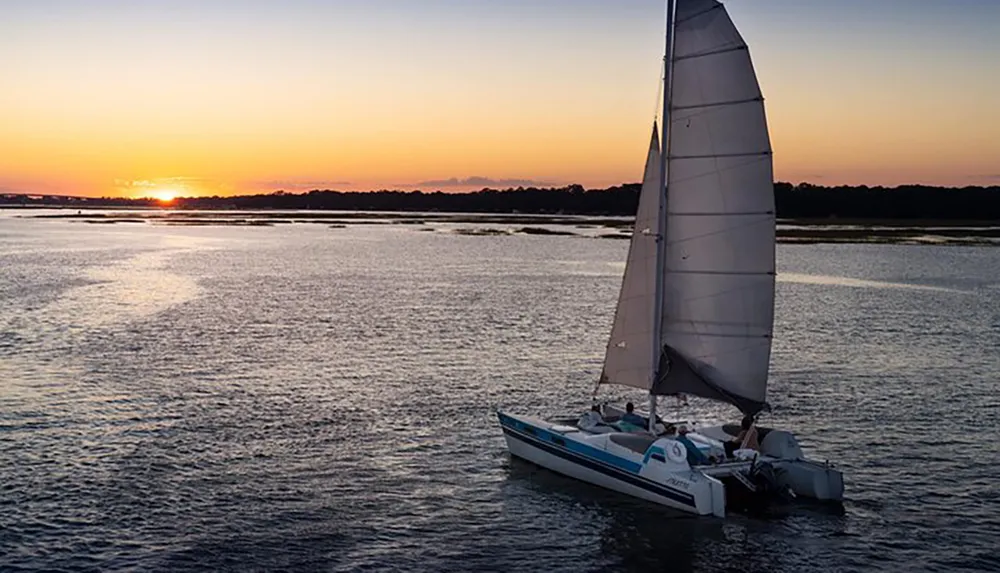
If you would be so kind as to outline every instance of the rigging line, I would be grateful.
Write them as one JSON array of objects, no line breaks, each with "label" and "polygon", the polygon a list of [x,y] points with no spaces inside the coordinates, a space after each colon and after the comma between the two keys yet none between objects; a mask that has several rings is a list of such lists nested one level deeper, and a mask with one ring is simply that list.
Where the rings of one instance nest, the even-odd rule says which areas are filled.
[{"label": "rigging line", "polygon": [[758,97],[712,102],[676,106],[672,106],[672,111],[681,111],[695,109],[703,109],[742,105],[744,104],[764,101],[763,96],[758,96]]},{"label": "rigging line", "polygon": [[[661,100],[663,93],[663,88],[665,69],[665,62],[660,64],[659,73],[657,84],[657,94],[654,103],[654,111],[653,118],[655,123],[660,118],[661,108]],[[658,123],[662,126],[662,120]],[[661,150],[662,148],[662,142],[661,144]]]},{"label": "rigging line", "polygon": [[[674,185],[681,183],[719,174],[751,165],[767,160],[768,156],[759,156],[745,161],[733,164],[724,168],[715,167],[715,169],[689,176],[672,180],[671,183]],[[718,158],[716,158],[716,163],[718,162]]]},{"label": "rigging line", "polygon": [[665,329],[664,332],[669,335],[682,336],[692,336],[700,338],[727,338],[732,339],[736,338],[741,339],[771,339],[772,334],[757,334],[733,333],[711,332],[705,330],[699,331],[695,329],[691,330],[683,330]]},{"label": "rigging line", "polygon": [[775,275],[774,271],[729,271],[719,270],[697,269],[669,269],[665,272],[672,274],[680,274],[701,275],[706,276],[710,275],[719,276],[758,276]]},{"label": "rigging line", "polygon": [[725,297],[738,293],[743,294],[756,288],[754,286],[742,285],[729,289],[699,296],[693,296],[684,298],[682,302],[686,303],[697,302]]},{"label": "rigging line", "polygon": [[673,115],[672,123],[677,122],[688,121],[706,115],[714,113],[721,108],[738,105],[746,105],[752,103],[757,103],[764,105],[764,99],[758,85],[758,91],[761,95],[754,98],[750,98],[746,101],[738,104],[732,104],[705,106],[687,106],[676,110],[682,113]]},{"label": "rigging line", "polygon": [[756,350],[769,343],[769,340],[762,338],[761,341],[755,344],[738,347],[723,351],[715,351],[706,354],[690,355],[691,359],[702,361],[713,358],[734,354],[742,353],[749,351]]},{"label": "rigging line", "polygon": [[723,4],[715,4],[715,5],[696,13],[688,15],[682,18],[677,19],[675,24],[679,25],[683,24],[689,21],[715,11],[715,10],[723,8]]},{"label": "rigging line", "polygon": [[[710,351],[706,348],[708,338],[712,338],[712,336],[706,336],[699,332],[699,328],[695,322],[691,320],[682,320],[673,322],[678,325],[682,324],[690,326],[693,330],[689,332],[673,332],[672,334],[684,336],[693,336],[701,354],[692,354],[690,357],[697,360],[706,359],[731,354],[740,353],[758,348],[766,344],[770,345],[773,339],[773,327],[766,336],[742,337],[749,342],[745,346],[734,348],[720,352],[717,348]],[[749,343],[750,340],[758,341],[754,343]]]},{"label": "rigging line", "polygon": [[[670,334],[677,336],[693,336],[701,353],[706,351],[707,339],[720,337],[717,335],[707,332],[708,328],[699,328],[698,322],[691,319],[684,319],[665,322],[676,326],[687,326],[692,329],[688,331],[665,330]],[[698,358],[707,358],[754,349],[765,344],[770,344],[773,338],[773,321],[765,330],[767,334],[750,336],[735,336],[731,335],[721,336],[725,338],[743,338],[748,341],[753,340],[764,341],[749,344],[740,348],[732,349],[720,353],[717,348],[707,354],[702,354],[691,357]],[[747,327],[752,327],[748,322]]]},{"label": "rigging line", "polygon": [[[756,329],[765,331],[770,330],[769,325],[747,320],[736,321],[732,320],[696,320],[692,318],[688,318],[681,321],[675,321],[675,324],[703,325],[707,327],[718,327],[717,330],[732,329],[741,329],[745,331],[737,334],[756,337],[757,334],[748,333],[752,330]],[[729,334],[734,334],[730,331]]]},{"label": "rigging line", "polygon": [[738,225],[731,225],[719,230],[699,234],[685,237],[673,240],[667,241],[667,246],[673,246],[692,241],[707,238],[713,236],[740,230],[750,227],[757,226],[764,224],[771,224],[775,218],[775,214],[760,216],[765,218]]},{"label": "rigging line", "polygon": [[693,160],[714,159],[740,157],[773,156],[773,150],[767,150],[765,151],[751,151],[741,152],[717,153],[698,155],[670,155],[668,159],[679,160]]},{"label": "rigging line", "polygon": [[744,42],[740,44],[722,45],[716,48],[699,52],[674,57],[674,62],[679,62],[692,59],[707,57],[745,50],[749,52],[748,47]]},{"label": "rigging line", "polygon": [[693,211],[689,212],[669,212],[668,215],[676,217],[699,217],[724,216],[728,217],[733,216],[749,216],[770,215],[774,215],[774,210],[762,211],[758,210],[756,211],[727,212],[723,211],[703,211],[697,212]]}]

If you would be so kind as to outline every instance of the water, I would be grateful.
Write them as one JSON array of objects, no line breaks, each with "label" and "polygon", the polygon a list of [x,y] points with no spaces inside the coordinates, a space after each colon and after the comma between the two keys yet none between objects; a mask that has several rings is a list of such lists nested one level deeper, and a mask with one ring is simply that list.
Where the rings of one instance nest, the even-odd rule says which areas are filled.
[{"label": "water", "polygon": [[[564,478],[509,457],[493,412],[498,406],[534,413],[575,415],[586,408],[602,357],[628,242],[577,237],[465,236],[408,225],[229,227],[171,227],[142,224],[97,225],[16,217],[7,211],[0,223],[0,571],[364,570],[449,571],[706,571],[999,570],[1000,490],[997,484],[1000,348],[1000,249],[969,247],[849,245],[780,246],[777,320],[768,424],[795,430],[810,456],[835,461],[847,475],[843,509],[803,506],[762,518],[694,519]],[[682,414],[732,422],[737,416],[726,407],[699,402]],[[642,397],[616,390],[615,397]]]}]

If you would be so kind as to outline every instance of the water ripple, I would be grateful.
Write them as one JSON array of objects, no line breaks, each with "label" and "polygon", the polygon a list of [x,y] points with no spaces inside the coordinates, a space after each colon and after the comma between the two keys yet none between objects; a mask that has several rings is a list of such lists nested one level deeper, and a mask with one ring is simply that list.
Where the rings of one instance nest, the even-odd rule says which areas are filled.
[{"label": "water ripple", "polygon": [[[14,571],[220,570],[431,571],[511,570],[580,571],[630,570],[769,571],[999,569],[993,538],[1000,527],[1000,498],[991,469],[1000,452],[997,440],[1000,301],[995,250],[958,247],[851,245],[780,246],[781,276],[852,277],[846,279],[780,281],[770,401],[776,406],[769,423],[794,428],[811,455],[835,461],[847,474],[847,500],[841,509],[805,505],[756,520],[737,515],[724,520],[690,518],[573,481],[509,457],[492,413],[498,405],[571,416],[585,408],[600,365],[627,244],[536,236],[474,237],[366,227],[336,230],[307,226],[280,228],[80,228],[56,221],[18,221],[0,252],[0,294],[13,303],[0,312],[0,569]],[[668,404],[676,415],[730,421],[735,413],[726,407],[692,399],[687,409]],[[622,398],[642,399],[622,389],[611,390]]]}]

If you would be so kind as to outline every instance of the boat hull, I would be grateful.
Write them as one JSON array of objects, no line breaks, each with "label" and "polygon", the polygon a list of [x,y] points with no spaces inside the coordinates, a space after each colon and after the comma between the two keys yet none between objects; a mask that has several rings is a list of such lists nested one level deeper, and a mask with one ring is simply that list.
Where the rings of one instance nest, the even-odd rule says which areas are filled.
[{"label": "boat hull", "polygon": [[655,475],[643,465],[621,458],[617,460],[605,451],[601,456],[598,450],[590,452],[588,445],[572,437],[579,432],[560,434],[552,430],[553,426],[536,420],[500,414],[500,419],[509,451],[512,455],[558,473],[595,485],[683,512],[701,515],[725,516],[724,490],[720,481],[693,472],[685,465],[688,470],[671,475]]},{"label": "boat hull", "polygon": [[[748,472],[756,461],[731,461],[721,464],[689,466],[680,443],[669,438],[619,432],[593,433],[535,418],[497,412],[509,451],[512,455],[558,473],[617,492],[691,514],[724,517],[730,504],[737,510],[745,504],[738,500],[750,499],[756,506],[765,501],[753,491],[744,491],[745,479],[738,479]],[[844,494],[842,473],[828,464],[822,464],[804,458],[794,437],[786,432],[772,430],[763,445],[766,451],[757,459],[778,468],[776,481],[799,497],[839,502]],[[722,427],[709,427],[690,434],[702,447],[709,447],[717,455],[722,453],[722,442],[728,435]]]}]

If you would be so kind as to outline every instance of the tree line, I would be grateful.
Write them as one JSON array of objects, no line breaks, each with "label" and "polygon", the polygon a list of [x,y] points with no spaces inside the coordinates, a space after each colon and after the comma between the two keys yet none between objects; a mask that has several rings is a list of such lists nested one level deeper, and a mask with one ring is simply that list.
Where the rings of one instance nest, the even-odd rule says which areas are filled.
[{"label": "tree line", "polygon": [[[407,191],[348,192],[321,190],[298,193],[277,192],[257,195],[178,198],[169,206],[182,209],[256,209],[495,213],[607,215],[632,216],[637,208],[640,183],[631,183],[602,189],[587,190],[578,185],[550,188],[521,187],[506,190],[486,189],[466,193]],[[951,188],[914,185],[892,187],[846,186],[823,186],[780,182],[775,184],[776,211],[779,218],[908,219],[933,220],[1000,220],[1000,186]],[[17,195],[0,195],[0,204],[30,206],[56,205],[78,207],[163,207],[156,199],[88,198]]]}]

